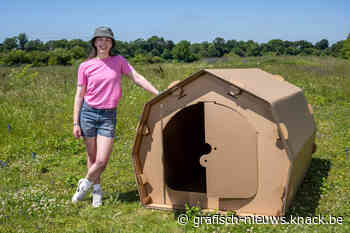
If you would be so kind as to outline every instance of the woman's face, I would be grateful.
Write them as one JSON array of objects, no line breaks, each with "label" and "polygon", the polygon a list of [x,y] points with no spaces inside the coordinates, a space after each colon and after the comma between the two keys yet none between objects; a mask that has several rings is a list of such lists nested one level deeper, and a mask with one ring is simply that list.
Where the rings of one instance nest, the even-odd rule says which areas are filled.
[{"label": "woman's face", "polygon": [[112,47],[112,39],[107,37],[97,37],[95,40],[94,44],[95,44],[97,51],[98,54],[109,54],[109,51]]}]

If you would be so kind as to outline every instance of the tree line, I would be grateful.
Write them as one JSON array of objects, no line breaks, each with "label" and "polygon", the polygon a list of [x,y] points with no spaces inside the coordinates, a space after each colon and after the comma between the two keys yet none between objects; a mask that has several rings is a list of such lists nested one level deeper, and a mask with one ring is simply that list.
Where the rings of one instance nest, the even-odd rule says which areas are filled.
[{"label": "tree line", "polygon": [[[251,40],[246,41],[228,40],[218,37],[211,42],[192,43],[186,40],[183,40],[177,43],[157,36],[153,36],[145,40],[139,39],[129,42],[116,40],[116,45],[112,52],[115,54],[119,54],[136,63],[154,63],[174,61],[183,62],[192,62],[203,58],[229,56],[237,56],[241,57],[256,56],[306,55],[325,56],[331,56],[350,59],[350,32],[347,39],[339,41],[331,45],[327,39],[323,39],[314,44],[305,40],[291,41],[276,39],[271,40],[266,43],[258,43]],[[18,36],[7,38],[0,44],[0,64],[9,65],[25,64],[42,65],[69,65],[87,58],[91,46],[89,42],[78,39],[68,40],[64,39],[58,40],[51,40],[44,43],[38,39],[30,41],[25,33],[20,33]]]}]

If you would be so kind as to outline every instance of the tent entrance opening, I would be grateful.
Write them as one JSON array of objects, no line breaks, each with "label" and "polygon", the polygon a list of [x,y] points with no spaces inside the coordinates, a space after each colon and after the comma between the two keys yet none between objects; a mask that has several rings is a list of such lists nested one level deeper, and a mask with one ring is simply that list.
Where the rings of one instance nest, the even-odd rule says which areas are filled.
[{"label": "tent entrance opening", "polygon": [[200,103],[192,105],[183,109],[172,117],[165,127],[163,131],[164,171],[165,181],[168,186],[174,190],[206,193],[206,168],[202,166],[199,162],[201,156],[208,154],[212,151],[211,145],[205,142],[205,124],[204,120],[205,116],[204,111],[204,103],[200,102]]}]

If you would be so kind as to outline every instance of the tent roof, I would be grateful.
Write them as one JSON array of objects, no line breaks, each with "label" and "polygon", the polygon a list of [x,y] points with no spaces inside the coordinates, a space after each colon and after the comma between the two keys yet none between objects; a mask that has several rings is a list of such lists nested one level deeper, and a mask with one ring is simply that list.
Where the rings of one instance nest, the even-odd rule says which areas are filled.
[{"label": "tent roof", "polygon": [[199,71],[195,73],[178,83],[172,87],[166,90],[158,96],[149,101],[146,105],[155,103],[162,99],[170,93],[178,86],[184,86],[188,83],[193,81],[199,77],[205,74],[209,74],[226,81],[266,101],[271,104],[275,103],[279,100],[286,98],[302,91],[303,90],[285,81],[279,80],[272,74],[266,72],[258,68],[252,68],[232,69],[228,68],[226,69],[204,69]]},{"label": "tent roof", "polygon": [[202,72],[206,72],[231,83],[263,99],[272,104],[278,100],[295,94],[302,91],[301,89],[285,81],[281,81],[276,79],[273,75],[262,70],[257,68],[251,68],[249,69],[206,69],[194,74],[191,77],[199,75],[202,75]]}]

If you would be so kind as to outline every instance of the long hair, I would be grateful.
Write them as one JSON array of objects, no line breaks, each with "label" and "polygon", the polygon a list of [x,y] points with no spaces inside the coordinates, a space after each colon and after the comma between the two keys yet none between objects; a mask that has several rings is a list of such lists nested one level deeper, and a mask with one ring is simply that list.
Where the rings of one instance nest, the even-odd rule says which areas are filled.
[{"label": "long hair", "polygon": [[[97,55],[97,49],[94,43],[95,43],[95,39],[97,39],[96,38],[92,39],[91,43],[91,47],[89,55],[87,59],[88,60],[96,57]],[[113,56],[113,55],[112,51],[116,44],[114,39],[112,39],[112,46],[110,50],[109,51],[109,55],[112,56]]]}]

